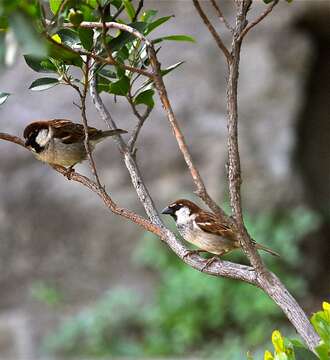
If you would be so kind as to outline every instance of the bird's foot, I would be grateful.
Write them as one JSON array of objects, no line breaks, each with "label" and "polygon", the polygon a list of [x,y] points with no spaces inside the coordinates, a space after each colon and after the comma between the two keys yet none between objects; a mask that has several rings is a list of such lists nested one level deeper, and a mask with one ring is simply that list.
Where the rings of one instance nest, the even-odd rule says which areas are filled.
[{"label": "bird's foot", "polygon": [[74,166],[69,166],[71,167],[67,168],[63,174],[68,180],[71,180],[72,178],[72,176],[75,172],[74,168],[72,167]]},{"label": "bird's foot", "polygon": [[207,253],[207,251],[206,250],[202,250],[198,249],[200,250],[187,250],[185,254],[183,255],[183,259],[184,259],[189,256],[197,254],[198,256],[201,253]]},{"label": "bird's foot", "polygon": [[206,260],[206,261],[201,270],[201,272],[205,272],[203,271],[208,268],[212,263],[220,259],[216,256],[214,256],[210,258]]}]

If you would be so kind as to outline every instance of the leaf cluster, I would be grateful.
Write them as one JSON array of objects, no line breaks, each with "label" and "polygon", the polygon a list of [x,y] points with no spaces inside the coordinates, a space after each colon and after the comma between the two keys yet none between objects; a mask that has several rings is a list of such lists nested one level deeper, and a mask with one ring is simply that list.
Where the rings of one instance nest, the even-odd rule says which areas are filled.
[{"label": "leaf cluster", "polygon": [[[315,348],[316,354],[307,349],[299,340],[293,339],[289,339],[283,336],[280,331],[274,330],[272,334],[272,342],[274,349],[273,353],[267,350],[264,354],[264,360],[318,360],[316,359],[327,360],[330,358],[330,304],[327,302],[323,302],[323,310],[316,312],[311,319],[312,324],[319,335],[321,339],[320,344]],[[251,356],[250,360],[254,360]]]},{"label": "leaf cluster", "polygon": [[[105,25],[108,21],[113,21],[130,26],[149,38],[154,31],[172,19],[172,15],[161,17],[157,16],[157,10],[143,8],[136,2],[128,0],[85,0],[81,1],[69,0],[52,0],[41,3],[48,5],[52,19],[46,18],[47,9],[41,6],[35,1],[26,2],[18,1],[9,2],[3,1],[6,5],[0,16],[0,26],[5,33],[13,30],[17,39],[22,45],[24,55],[27,65],[35,71],[41,73],[48,73],[49,75],[36,79],[28,88],[34,91],[46,90],[61,84],[79,87],[84,85],[84,68],[86,64],[86,55],[90,60],[93,54],[98,58],[98,64],[95,74],[98,84],[98,91],[107,93],[115,97],[119,96],[127,98],[131,106],[144,105],[148,108],[153,108],[155,93],[151,79],[141,77],[141,73],[133,70],[146,70],[150,66],[146,45],[143,41],[124,31],[110,31]],[[165,41],[195,41],[191,36],[175,34],[152,38],[153,43],[157,45],[156,52],[160,51],[160,44]],[[180,66],[182,61],[162,69],[163,76]],[[84,22],[94,22],[104,24],[103,28],[94,28],[83,26]],[[9,94],[4,92],[0,94],[2,104],[6,100]],[[74,68],[81,69],[82,77],[76,76],[77,72]],[[0,43],[0,49],[6,52],[4,45]]]}]

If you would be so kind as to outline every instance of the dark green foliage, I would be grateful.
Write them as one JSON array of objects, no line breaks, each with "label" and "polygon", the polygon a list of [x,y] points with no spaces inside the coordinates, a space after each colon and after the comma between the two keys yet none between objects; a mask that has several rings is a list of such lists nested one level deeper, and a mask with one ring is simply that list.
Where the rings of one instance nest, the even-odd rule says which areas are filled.
[{"label": "dark green foliage", "polygon": [[[150,39],[153,31],[169,21],[174,16],[157,17],[157,11],[152,9],[140,9],[137,3],[127,0],[87,0],[81,1],[71,0],[67,1],[53,0],[48,2],[53,15],[51,24],[44,28],[45,20],[45,13],[36,1],[23,2],[19,1],[1,1],[5,4],[0,15],[0,27],[5,32],[12,26],[18,42],[22,45],[27,65],[37,72],[54,72],[58,74],[57,81],[43,78],[35,80],[29,89],[36,90],[45,90],[57,84],[72,85],[72,67],[79,67],[82,71],[81,78],[75,82],[75,87],[83,84],[83,73],[87,54],[92,52],[101,57],[114,59],[116,64],[107,66],[107,70],[112,76],[100,75],[104,64],[100,64],[98,90],[116,96],[122,96],[127,98],[131,104],[142,105],[152,108],[155,102],[154,98],[155,93],[152,89],[153,85],[149,78],[142,78],[140,74],[124,69],[128,66],[139,69],[147,70],[150,65],[145,43],[126,31],[119,31],[113,32],[101,29],[84,28],[80,26],[83,21],[91,21],[100,22],[113,21],[113,15],[118,23],[127,24],[137,30]],[[154,39],[154,43],[159,43],[166,40],[179,41],[194,41],[193,37],[186,35],[168,35]],[[4,34],[0,39],[0,62],[4,55],[6,50],[4,46]],[[162,69],[162,74],[165,75],[179,66],[181,62]],[[70,28],[66,27],[70,22],[74,26]]]}]

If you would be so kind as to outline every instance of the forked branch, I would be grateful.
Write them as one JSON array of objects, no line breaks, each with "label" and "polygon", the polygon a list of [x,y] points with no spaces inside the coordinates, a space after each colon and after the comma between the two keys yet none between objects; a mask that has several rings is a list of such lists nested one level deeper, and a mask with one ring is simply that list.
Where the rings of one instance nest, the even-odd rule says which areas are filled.
[{"label": "forked branch", "polygon": [[[230,200],[233,215],[237,232],[241,245],[257,274],[259,286],[264,290],[283,311],[312,351],[319,342],[319,338],[317,334],[314,330],[306,315],[300,306],[277,277],[266,268],[260,256],[256,250],[251,238],[244,224],[241,199],[241,172],[238,136],[238,87],[239,69],[241,46],[244,35],[254,26],[269,14],[278,2],[275,0],[260,17],[249,25],[247,25],[247,15],[253,0],[235,0],[236,6],[236,18],[231,47],[231,60],[228,64],[227,99],[228,156],[228,173]],[[192,0],[195,6],[199,15],[207,26],[212,35],[213,31],[209,26],[209,21],[206,15],[196,6],[197,0]]]}]

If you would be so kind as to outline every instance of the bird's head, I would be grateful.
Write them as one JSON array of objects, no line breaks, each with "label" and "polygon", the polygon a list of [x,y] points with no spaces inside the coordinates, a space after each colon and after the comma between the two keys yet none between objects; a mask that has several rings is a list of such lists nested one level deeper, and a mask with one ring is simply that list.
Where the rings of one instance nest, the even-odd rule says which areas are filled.
[{"label": "bird's head", "polygon": [[28,147],[34,151],[38,153],[45,147],[50,140],[52,135],[51,130],[47,122],[43,121],[37,121],[28,125],[25,129],[23,135],[25,139],[25,146]]},{"label": "bird's head", "polygon": [[184,199],[179,199],[172,203],[162,210],[162,214],[164,214],[172,216],[175,221],[179,223],[188,221],[191,217],[193,215],[197,214],[200,210],[200,208],[195,204],[192,201]]}]

